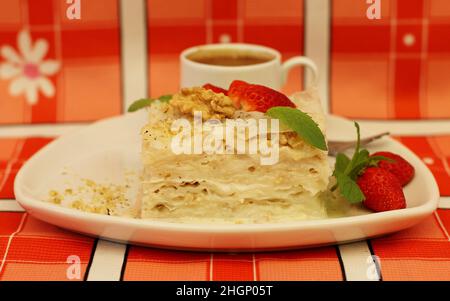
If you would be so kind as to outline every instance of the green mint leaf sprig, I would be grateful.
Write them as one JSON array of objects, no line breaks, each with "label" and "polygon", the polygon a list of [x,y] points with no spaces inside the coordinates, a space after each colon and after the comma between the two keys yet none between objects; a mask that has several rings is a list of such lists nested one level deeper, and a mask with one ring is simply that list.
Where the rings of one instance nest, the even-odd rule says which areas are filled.
[{"label": "green mint leaf sprig", "polygon": [[171,100],[172,96],[173,95],[163,95],[155,99],[147,98],[143,98],[135,101],[129,106],[128,111],[129,112],[134,112],[150,105],[153,101],[158,100],[162,102],[167,102]]},{"label": "green mint leaf sprig", "polygon": [[273,107],[266,111],[266,115],[280,120],[283,124],[287,126],[294,131],[309,144],[321,150],[327,151],[327,146],[325,138],[322,132],[316,122],[307,114],[296,108],[284,107],[279,106],[277,107]]},{"label": "green mint leaf sprig", "polygon": [[335,174],[335,175],[337,182],[341,195],[345,197],[350,203],[357,203],[362,201],[366,198],[356,182],[349,176],[345,174],[339,172]]},{"label": "green mint leaf sprig", "polygon": [[357,140],[354,153],[351,159],[343,153],[338,153],[336,157],[335,170],[334,168],[333,176],[335,176],[337,183],[330,189],[333,191],[338,188],[339,188],[340,193],[345,199],[351,203],[358,203],[363,201],[365,197],[356,182],[359,175],[368,167],[377,165],[380,160],[392,161],[391,159],[383,156],[371,156],[367,149],[360,149],[360,128],[358,123],[354,122],[357,133]]}]

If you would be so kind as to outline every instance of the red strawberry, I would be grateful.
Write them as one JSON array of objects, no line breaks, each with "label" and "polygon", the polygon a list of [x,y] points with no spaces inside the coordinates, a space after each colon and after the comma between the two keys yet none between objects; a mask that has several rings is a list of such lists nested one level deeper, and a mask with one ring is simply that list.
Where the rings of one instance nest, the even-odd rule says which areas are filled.
[{"label": "red strawberry", "polygon": [[270,107],[280,106],[295,107],[295,104],[285,95],[275,90],[261,85],[251,84],[241,81],[236,80],[232,82],[228,91],[228,95],[233,101],[236,107],[238,108],[242,107],[245,111],[253,111],[266,112]]},{"label": "red strawberry", "polygon": [[357,184],[358,184],[365,197],[363,204],[368,208],[374,211],[379,212],[392,210],[406,208],[406,203],[401,184],[395,176],[387,170],[377,167],[368,167],[357,180]]},{"label": "red strawberry", "polygon": [[244,91],[249,85],[249,84],[243,81],[238,80],[234,80],[230,85],[229,89],[228,90],[228,96],[233,100],[235,107],[240,108],[241,106],[239,96],[243,95]]},{"label": "red strawberry", "polygon": [[395,175],[399,181],[402,186],[404,186],[410,182],[414,176],[415,172],[414,167],[408,162],[400,156],[396,154],[389,152],[377,152],[371,155],[374,156],[383,156],[391,159],[396,162],[392,162],[384,160],[379,161],[378,166],[379,167],[388,171]]},{"label": "red strawberry", "polygon": [[224,89],[208,83],[204,85],[203,84],[203,88],[210,90],[211,90],[216,93],[223,93],[225,95],[229,94],[228,93],[228,91]]}]

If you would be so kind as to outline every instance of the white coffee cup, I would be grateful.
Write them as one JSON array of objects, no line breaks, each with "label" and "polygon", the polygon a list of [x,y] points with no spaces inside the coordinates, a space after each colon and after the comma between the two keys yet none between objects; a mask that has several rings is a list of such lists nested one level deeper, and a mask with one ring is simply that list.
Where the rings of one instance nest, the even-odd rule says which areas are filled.
[{"label": "white coffee cup", "polygon": [[[235,43],[226,44],[211,44],[193,47],[185,50],[180,54],[181,72],[181,87],[201,86],[208,83],[227,89],[232,81],[236,79],[246,81],[250,83],[264,85],[275,89],[280,90],[286,82],[289,71],[294,67],[299,66],[305,66],[310,68],[312,72],[313,83],[317,81],[317,65],[310,59],[303,56],[297,56],[289,59],[282,63],[280,51],[267,47],[253,44]],[[200,63],[189,59],[188,56],[199,51],[216,50],[218,49],[227,49],[250,52],[269,55],[271,59],[261,63],[249,65],[235,66],[225,66]]]}]

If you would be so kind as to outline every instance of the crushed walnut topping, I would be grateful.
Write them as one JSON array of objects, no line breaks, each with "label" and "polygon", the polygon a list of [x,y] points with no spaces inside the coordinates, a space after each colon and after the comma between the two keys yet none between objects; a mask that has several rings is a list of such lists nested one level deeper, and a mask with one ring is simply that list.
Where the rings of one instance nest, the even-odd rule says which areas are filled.
[{"label": "crushed walnut topping", "polygon": [[195,110],[202,112],[202,120],[231,118],[234,114],[236,110],[231,99],[222,93],[218,93],[199,87],[194,87],[192,88],[184,88],[178,93],[173,96],[170,102],[171,106],[183,114],[188,114],[193,116]]},{"label": "crushed walnut topping", "polygon": [[118,185],[110,183],[101,184],[89,179],[81,179],[83,184],[77,187],[72,187],[64,189],[62,192],[55,190],[50,190],[48,194],[48,201],[55,204],[64,206],[87,212],[119,216],[128,216],[135,217],[137,216],[137,212],[128,198],[126,191],[130,188],[128,184],[122,185]]}]

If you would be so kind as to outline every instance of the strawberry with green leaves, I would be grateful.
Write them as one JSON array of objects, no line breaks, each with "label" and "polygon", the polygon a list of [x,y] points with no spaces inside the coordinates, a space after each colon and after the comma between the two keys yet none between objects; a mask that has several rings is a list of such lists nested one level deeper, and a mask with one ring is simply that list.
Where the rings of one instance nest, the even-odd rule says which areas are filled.
[{"label": "strawberry with green leaves", "polygon": [[365,197],[363,202],[364,206],[376,212],[379,212],[406,208],[406,203],[401,184],[400,183],[394,174],[380,167],[367,167],[357,179],[357,183]]},{"label": "strawberry with green leaves", "polygon": [[393,160],[385,156],[376,153],[372,155],[365,149],[360,149],[360,130],[359,126],[355,121],[355,126],[357,130],[357,142],[354,154],[351,159],[341,152],[336,157],[335,169],[333,175],[335,176],[337,183],[331,190],[339,188],[340,194],[351,203],[358,203],[362,202],[368,209],[378,212],[406,208],[406,203],[401,184],[395,175],[386,169],[379,167],[380,162],[384,164],[393,162]]}]

